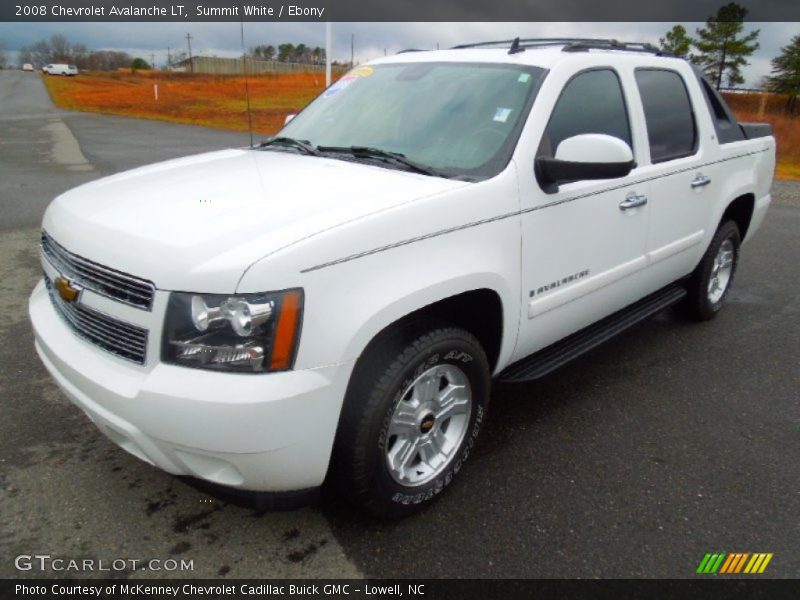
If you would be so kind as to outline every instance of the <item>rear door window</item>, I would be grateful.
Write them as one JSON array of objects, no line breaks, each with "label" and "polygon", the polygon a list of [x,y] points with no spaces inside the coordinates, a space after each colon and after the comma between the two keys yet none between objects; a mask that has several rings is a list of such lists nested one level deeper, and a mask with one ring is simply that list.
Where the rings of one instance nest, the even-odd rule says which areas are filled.
[{"label": "rear door window", "polygon": [[636,69],[635,76],[644,110],[652,164],[693,155],[697,147],[697,130],[690,98],[683,79],[677,72],[663,69]]}]

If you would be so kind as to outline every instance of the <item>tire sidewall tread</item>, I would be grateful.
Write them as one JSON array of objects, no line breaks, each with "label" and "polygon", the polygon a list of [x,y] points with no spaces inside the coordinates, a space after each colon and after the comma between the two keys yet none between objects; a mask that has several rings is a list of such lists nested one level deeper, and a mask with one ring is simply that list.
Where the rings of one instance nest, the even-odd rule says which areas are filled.
[{"label": "tire sidewall tread", "polygon": [[[399,517],[416,512],[434,500],[454,479],[471,453],[485,418],[488,405],[491,375],[487,358],[478,340],[465,330],[441,324],[419,324],[411,329],[389,337],[369,352],[355,369],[345,399],[334,449],[333,476],[340,493],[374,515],[384,517]],[[429,482],[419,486],[401,486],[391,477],[385,464],[384,449],[388,424],[399,396],[408,384],[420,373],[437,364],[452,364],[464,371],[470,381],[473,409],[464,439],[446,469]]]},{"label": "tire sidewall tread", "polygon": [[[682,313],[692,319],[702,321],[712,319],[718,314],[725,302],[733,285],[738,265],[741,240],[738,226],[732,219],[722,223],[718,228],[700,262],[686,284],[687,296],[679,307]],[[727,238],[732,240],[734,248],[733,268],[724,293],[717,302],[711,303],[708,297],[708,286],[714,260],[722,244]]]}]

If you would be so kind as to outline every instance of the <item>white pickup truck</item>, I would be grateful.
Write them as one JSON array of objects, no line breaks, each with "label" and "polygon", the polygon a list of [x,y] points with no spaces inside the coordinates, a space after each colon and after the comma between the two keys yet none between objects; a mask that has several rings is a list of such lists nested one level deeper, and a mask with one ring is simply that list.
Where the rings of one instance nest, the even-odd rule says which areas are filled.
[{"label": "white pickup truck", "polygon": [[57,383],[106,435],[131,454],[170,472],[246,490],[300,495],[329,481],[357,505],[382,516],[402,516],[430,504],[462,470],[485,419],[492,378],[518,382],[538,378],[630,325],[674,303],[695,319],[710,319],[721,308],[733,281],[741,244],[754,236],[769,206],[776,147],[769,126],[737,123],[719,95],[689,64],[641,44],[566,39],[495,42],[438,51],[409,51],[358,67],[327,89],[271,139],[253,148],[226,150],[164,162],[91,182],[57,197],[45,212],[41,242],[44,276],[29,300],[37,352]]}]

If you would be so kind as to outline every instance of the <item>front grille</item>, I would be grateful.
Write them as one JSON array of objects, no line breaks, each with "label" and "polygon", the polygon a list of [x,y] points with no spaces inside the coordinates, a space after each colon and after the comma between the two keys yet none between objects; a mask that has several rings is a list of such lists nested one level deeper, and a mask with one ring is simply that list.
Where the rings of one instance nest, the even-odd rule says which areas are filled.
[{"label": "front grille", "polygon": [[97,293],[133,306],[149,310],[151,309],[156,286],[151,282],[101,265],[72,253],[61,246],[44,231],[42,231],[41,242],[43,253],[57,271],[84,287]]},{"label": "front grille", "polygon": [[57,311],[67,324],[77,335],[111,353],[141,365],[145,364],[148,334],[147,330],[121,321],[75,302],[68,303],[62,300],[58,293],[54,290],[50,278],[45,275],[44,279],[52,302]]}]

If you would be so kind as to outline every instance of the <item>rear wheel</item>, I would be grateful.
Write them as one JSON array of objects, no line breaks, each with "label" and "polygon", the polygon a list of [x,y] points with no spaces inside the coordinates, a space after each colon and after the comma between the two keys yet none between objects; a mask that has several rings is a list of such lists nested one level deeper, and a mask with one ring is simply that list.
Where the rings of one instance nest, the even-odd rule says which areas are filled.
[{"label": "rear wheel", "polygon": [[687,296],[679,306],[680,311],[695,320],[708,320],[714,317],[722,307],[732,286],[736,270],[741,242],[738,226],[734,221],[726,221],[718,229],[700,263],[687,282]]},{"label": "rear wheel", "polygon": [[376,515],[384,517],[401,517],[417,511],[431,503],[453,480],[469,456],[484,420],[489,399],[490,371],[486,355],[477,340],[463,329],[441,325],[397,332],[369,352],[358,364],[345,400],[334,450],[333,476],[341,493],[359,506]]}]

